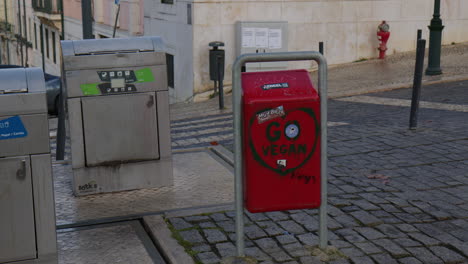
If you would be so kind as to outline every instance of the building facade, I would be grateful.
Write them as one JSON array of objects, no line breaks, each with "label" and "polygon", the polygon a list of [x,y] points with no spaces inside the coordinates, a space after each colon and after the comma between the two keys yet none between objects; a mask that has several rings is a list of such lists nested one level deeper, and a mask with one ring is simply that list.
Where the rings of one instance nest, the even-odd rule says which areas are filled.
[{"label": "building facade", "polygon": [[1,64],[8,64],[26,67],[39,67],[43,68],[44,72],[55,75],[60,75],[60,60],[59,43],[61,35],[61,0],[35,0],[5,1],[0,4],[1,52],[0,56],[1,60]]},{"label": "building facade", "polygon": [[[226,53],[225,85],[230,86],[232,65],[240,50],[239,45],[249,45],[247,40],[240,43],[239,39],[242,35],[237,26],[238,22],[286,22],[286,43],[281,43],[290,51],[318,50],[319,42],[324,42],[325,52],[329,64],[339,64],[363,59],[376,58],[378,54],[377,26],[384,20],[389,24],[391,33],[387,54],[414,50],[416,46],[417,29],[423,29],[423,38],[429,39],[428,26],[432,17],[434,0],[312,0],[308,1],[290,0],[258,0],[254,1],[240,0],[223,0],[219,1],[203,0],[146,0],[144,10],[144,34],[162,36],[168,45],[168,53],[173,54],[174,78],[173,100],[180,101],[193,99],[196,95],[213,89],[213,83],[209,77],[209,41],[224,41]],[[441,4],[441,17],[445,26],[443,33],[443,45],[468,41],[468,0],[443,0]],[[315,67],[313,62],[288,63],[290,68],[302,68],[311,69]]]},{"label": "building facade", "polygon": [[[98,1],[91,1],[91,7],[93,15],[92,21],[93,23],[93,32],[94,38],[112,38],[115,29],[115,37],[124,37],[139,36],[143,35],[143,0],[124,0],[118,1],[120,5],[120,9],[119,11],[115,0],[100,0]],[[70,40],[83,39],[82,19],[81,6],[82,4],[80,0],[63,0],[64,6],[65,39]],[[118,12],[118,16],[117,21],[115,20]]]}]

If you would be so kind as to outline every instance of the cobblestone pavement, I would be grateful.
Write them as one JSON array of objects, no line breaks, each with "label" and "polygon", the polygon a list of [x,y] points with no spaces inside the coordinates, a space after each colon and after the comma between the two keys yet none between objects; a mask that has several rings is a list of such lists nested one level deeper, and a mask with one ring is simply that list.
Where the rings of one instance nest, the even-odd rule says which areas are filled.
[{"label": "cobblestone pavement", "polygon": [[[335,246],[345,256],[328,263],[390,263],[468,263],[468,115],[465,110],[468,106],[468,82],[464,81],[424,87],[421,100],[426,102],[419,114],[419,126],[417,130],[408,130],[409,109],[405,100],[410,99],[412,90],[408,89],[370,94],[358,100],[352,98],[329,101],[329,120],[343,124],[329,128],[329,200],[328,217],[330,245]],[[311,256],[311,248],[317,244],[317,209],[246,214],[246,253],[264,263],[321,263],[318,258]],[[169,218],[170,223],[183,239],[196,261],[203,263],[219,263],[224,257],[235,255],[233,211],[224,211],[219,213]],[[216,141],[229,146],[232,142],[227,131],[229,114],[225,113],[200,119],[192,124],[198,132],[195,137],[210,136],[209,141]],[[174,122],[176,132],[173,140],[177,144],[180,133],[192,133],[191,130]],[[185,119],[179,124],[187,124],[194,120]],[[387,103],[389,99],[394,99],[391,104]]]}]

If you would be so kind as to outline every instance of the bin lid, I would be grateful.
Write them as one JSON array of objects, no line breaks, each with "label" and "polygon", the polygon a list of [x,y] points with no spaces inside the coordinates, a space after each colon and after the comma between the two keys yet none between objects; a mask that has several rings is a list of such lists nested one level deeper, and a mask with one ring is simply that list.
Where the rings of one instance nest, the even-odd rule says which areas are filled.
[{"label": "bin lid", "polygon": [[30,93],[45,92],[45,88],[44,77],[43,72],[41,68],[11,68],[7,69],[0,69],[0,94],[25,93]]},{"label": "bin lid", "polygon": [[309,72],[305,70],[287,70],[285,71],[250,72],[242,73],[242,86],[244,103],[250,103],[254,101],[289,100],[299,101],[304,100],[319,100],[318,94],[311,81]]},{"label": "bin lid", "polygon": [[65,56],[77,56],[90,55],[107,54],[122,53],[145,52],[163,51],[164,45],[161,37],[150,37],[118,38],[75,40],[67,40],[61,42],[63,54]]}]

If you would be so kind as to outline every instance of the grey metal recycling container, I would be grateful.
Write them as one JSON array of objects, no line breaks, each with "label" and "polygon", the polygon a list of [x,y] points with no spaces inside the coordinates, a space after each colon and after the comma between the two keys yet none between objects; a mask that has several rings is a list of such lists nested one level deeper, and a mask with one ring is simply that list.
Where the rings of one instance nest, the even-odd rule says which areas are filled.
[{"label": "grey metal recycling container", "polygon": [[0,214],[0,263],[57,263],[57,253],[55,223],[55,208],[53,190],[51,161],[45,85],[43,71],[39,68],[0,69]]},{"label": "grey metal recycling container", "polygon": [[172,185],[173,181],[169,113],[169,100],[167,80],[166,57],[162,40],[158,37],[140,37],[136,38],[62,41],[64,89],[63,93],[66,99],[68,122],[71,144],[73,176],[73,188],[75,195],[83,195]]}]

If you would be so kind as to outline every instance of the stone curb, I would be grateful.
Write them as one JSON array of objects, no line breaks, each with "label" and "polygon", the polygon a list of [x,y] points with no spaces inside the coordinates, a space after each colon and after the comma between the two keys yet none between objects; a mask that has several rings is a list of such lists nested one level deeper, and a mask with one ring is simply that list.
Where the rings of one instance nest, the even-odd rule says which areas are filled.
[{"label": "stone curb", "polygon": [[171,232],[168,227],[162,216],[158,215],[153,216],[147,216],[143,217],[143,222],[146,228],[150,231],[149,234],[158,247],[162,250],[162,255],[164,255],[167,261],[172,264],[178,264],[183,263],[190,264],[195,263],[191,257],[186,253],[183,247],[179,245],[177,241],[173,238]]}]

